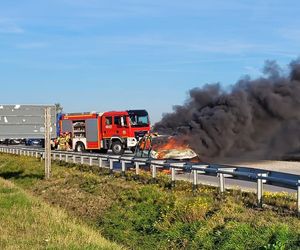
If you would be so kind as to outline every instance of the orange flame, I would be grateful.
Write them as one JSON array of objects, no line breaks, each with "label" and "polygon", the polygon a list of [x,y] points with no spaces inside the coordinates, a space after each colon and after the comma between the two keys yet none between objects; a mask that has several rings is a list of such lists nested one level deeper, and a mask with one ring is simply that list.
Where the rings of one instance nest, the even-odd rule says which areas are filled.
[{"label": "orange flame", "polygon": [[159,151],[163,150],[178,149],[185,149],[189,148],[189,145],[183,143],[182,141],[176,140],[176,138],[172,137],[170,138],[168,138],[167,142],[159,145],[155,145],[154,148],[155,150]]},{"label": "orange flame", "polygon": [[186,144],[182,141],[180,141],[173,137],[169,137],[166,143],[155,145],[153,146],[153,150],[155,150],[158,154],[158,159],[164,159],[165,155],[167,154],[169,150],[182,150],[189,149],[189,145]]}]

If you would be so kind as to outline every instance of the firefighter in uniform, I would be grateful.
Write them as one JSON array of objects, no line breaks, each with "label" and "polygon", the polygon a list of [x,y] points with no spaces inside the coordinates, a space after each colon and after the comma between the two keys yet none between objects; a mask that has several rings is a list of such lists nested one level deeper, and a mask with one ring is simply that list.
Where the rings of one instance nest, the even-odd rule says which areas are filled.
[{"label": "firefighter in uniform", "polygon": [[65,136],[66,140],[66,150],[71,150],[71,133],[69,132],[67,133],[66,134],[66,138]]},{"label": "firefighter in uniform", "polygon": [[59,150],[66,150],[66,135],[62,133],[61,133],[58,139]]},{"label": "firefighter in uniform", "polygon": [[156,133],[148,133],[139,141],[138,148],[139,152],[141,152],[141,155],[142,157],[145,150],[148,154],[148,157],[152,148],[152,138],[158,136],[158,134]]}]

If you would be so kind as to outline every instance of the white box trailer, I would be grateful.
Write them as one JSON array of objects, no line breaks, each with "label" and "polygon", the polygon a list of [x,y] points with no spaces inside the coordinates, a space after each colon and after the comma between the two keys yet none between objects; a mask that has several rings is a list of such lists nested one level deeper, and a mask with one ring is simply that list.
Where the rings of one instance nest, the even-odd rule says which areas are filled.
[{"label": "white box trailer", "polygon": [[0,139],[26,139],[33,138],[31,139],[40,138],[44,138],[45,126],[45,108],[50,107],[51,109],[51,137],[54,138],[56,137],[56,109],[55,105],[22,105],[17,104],[13,105],[0,105]]}]

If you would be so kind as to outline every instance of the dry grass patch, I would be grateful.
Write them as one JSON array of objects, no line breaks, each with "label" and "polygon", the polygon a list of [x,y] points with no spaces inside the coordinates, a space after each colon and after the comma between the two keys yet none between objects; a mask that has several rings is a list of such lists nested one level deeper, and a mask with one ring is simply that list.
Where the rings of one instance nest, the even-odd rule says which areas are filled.
[{"label": "dry grass patch", "polygon": [[120,249],[119,246],[104,239],[96,230],[92,229],[77,219],[72,218],[63,211],[59,209],[51,207],[45,203],[30,195],[21,190],[11,183],[0,178],[0,248],[3,249]]}]

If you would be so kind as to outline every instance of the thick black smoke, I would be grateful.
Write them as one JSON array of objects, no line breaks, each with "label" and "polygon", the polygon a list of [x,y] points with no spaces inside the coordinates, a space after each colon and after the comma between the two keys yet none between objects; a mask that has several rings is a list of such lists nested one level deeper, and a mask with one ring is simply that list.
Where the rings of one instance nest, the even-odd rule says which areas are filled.
[{"label": "thick black smoke", "polygon": [[202,88],[196,88],[189,91],[190,96],[183,106],[174,106],[174,112],[164,115],[162,120],[154,125],[154,130],[164,134],[176,134],[184,138],[203,159],[208,159],[224,157],[233,157],[248,156],[264,158],[279,158],[289,152],[300,149],[300,61],[298,60],[291,63],[288,75],[285,75],[275,61],[267,61],[264,68],[264,76],[260,78],[253,80],[247,77],[239,81],[232,87],[230,91],[224,91],[219,84],[210,84],[206,85]]}]

